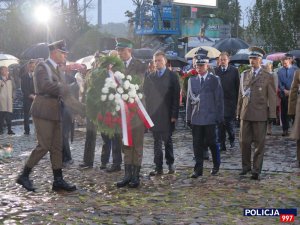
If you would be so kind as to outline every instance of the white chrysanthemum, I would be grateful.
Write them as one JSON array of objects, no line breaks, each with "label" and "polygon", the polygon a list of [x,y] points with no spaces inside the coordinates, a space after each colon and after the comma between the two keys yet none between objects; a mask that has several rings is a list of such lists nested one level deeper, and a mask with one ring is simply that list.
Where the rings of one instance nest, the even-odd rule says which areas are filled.
[{"label": "white chrysanthemum", "polygon": [[122,99],[125,101],[127,101],[129,97],[128,94],[122,94]]},{"label": "white chrysanthemum", "polygon": [[107,94],[109,91],[108,87],[103,87],[102,89],[102,93]]},{"label": "white chrysanthemum", "polygon": [[108,98],[111,102],[115,97],[114,94],[110,93],[112,94],[109,94]]},{"label": "white chrysanthemum", "polygon": [[114,82],[111,84],[111,88],[115,89],[116,87],[117,89],[117,84],[118,83]]},{"label": "white chrysanthemum", "polygon": [[142,99],[143,98],[143,94],[139,93],[138,95],[139,99]]},{"label": "white chrysanthemum", "polygon": [[130,88],[131,90],[135,90],[135,85],[130,83],[129,89]]},{"label": "white chrysanthemum", "polygon": [[129,98],[129,103],[134,103],[134,98]]},{"label": "white chrysanthemum", "polygon": [[134,98],[136,95],[136,91],[134,89],[129,92],[128,93],[129,97]]},{"label": "white chrysanthemum", "polygon": [[139,85],[136,84],[135,86],[135,90],[139,90]]},{"label": "white chrysanthemum", "polygon": [[107,97],[107,95],[101,95],[101,101],[106,101]]},{"label": "white chrysanthemum", "polygon": [[123,94],[124,92],[123,88],[122,87],[118,87],[117,90],[117,91],[119,94]]},{"label": "white chrysanthemum", "polygon": [[131,81],[132,80],[132,76],[131,75],[127,75],[126,79],[127,77],[127,80]]},{"label": "white chrysanthemum", "polygon": [[116,111],[120,111],[121,107],[118,105],[116,105],[115,109]]},{"label": "white chrysanthemum", "polygon": [[120,79],[120,80],[125,78],[125,75],[122,73],[118,71],[117,70],[114,74],[114,76]]},{"label": "white chrysanthemum", "polygon": [[123,85],[124,89],[127,90],[128,90],[128,89],[130,86],[130,82],[127,80],[126,80]]}]

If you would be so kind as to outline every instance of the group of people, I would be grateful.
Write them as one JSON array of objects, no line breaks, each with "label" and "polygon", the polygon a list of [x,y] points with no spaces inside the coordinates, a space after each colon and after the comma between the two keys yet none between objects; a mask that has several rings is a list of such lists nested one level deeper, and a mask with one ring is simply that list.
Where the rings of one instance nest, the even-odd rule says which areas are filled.
[{"label": "group of people", "polygon": [[[195,166],[190,178],[197,178],[203,175],[203,163],[207,149],[211,151],[213,166],[211,170],[211,175],[218,175],[221,163],[220,151],[226,151],[226,133],[228,133],[229,144],[230,148],[235,146],[235,120],[240,119],[240,128],[239,139],[242,156],[242,169],[239,175],[245,175],[251,171],[251,179],[258,180],[262,169],[265,140],[268,124],[276,119],[276,107],[277,89],[273,75],[262,66],[262,58],[265,53],[263,49],[251,46],[249,58],[251,68],[240,74],[236,68],[228,63],[230,58],[227,52],[222,52],[219,57],[219,64],[214,70],[209,65],[209,60],[205,54],[198,52],[193,59],[193,76],[189,76],[186,92],[186,122],[192,131]],[[17,182],[30,191],[36,190],[29,176],[33,168],[49,150],[54,178],[52,189],[56,191],[61,190],[72,191],[76,190],[76,186],[68,183],[62,177],[63,160],[62,153],[63,145],[63,129],[62,122],[64,118],[63,109],[67,108],[76,113],[84,114],[84,106],[71,95],[70,86],[66,82],[64,75],[57,66],[66,62],[67,51],[64,41],[58,41],[49,45],[50,55],[46,62],[42,61],[35,65],[34,73],[27,76],[33,80],[34,92],[29,92],[24,95],[31,105],[31,112],[37,136],[38,144],[29,157]],[[141,86],[144,96],[143,103],[155,126],[150,129],[153,135],[154,145],[154,170],[149,173],[150,177],[164,174],[163,165],[164,158],[163,149],[164,143],[165,157],[169,175],[175,173],[174,156],[172,136],[178,118],[181,88],[178,74],[168,67],[165,53],[157,50],[148,66],[148,71],[145,65],[132,56],[133,42],[119,37],[116,41],[116,51],[112,52],[124,62],[125,75],[133,74],[138,76],[142,79]],[[121,134],[115,134],[112,138],[101,132],[103,142],[100,169],[104,169],[108,172],[120,171],[122,162],[122,151],[124,156],[124,177],[115,185],[120,188],[127,186],[134,188],[140,186],[140,172],[143,155],[143,144],[145,128],[143,122],[136,116],[131,122],[133,142],[133,146],[126,146],[122,143]],[[297,96],[299,89],[299,76],[300,72],[296,71],[295,76],[286,69],[285,78],[290,81],[290,75],[293,79],[289,86],[282,83],[280,71],[278,77],[279,88],[287,99],[287,114],[294,115],[299,111],[299,100]],[[80,167],[93,167],[95,146],[91,147],[86,143],[83,162]],[[299,151],[300,145],[299,119],[296,115],[292,135],[297,140],[297,160],[299,167],[300,155]],[[25,134],[30,133],[28,123],[24,124]],[[107,167],[111,153],[113,158],[111,167]],[[253,163],[251,163],[252,143],[254,147]],[[283,135],[287,134],[287,128],[283,127]],[[107,69],[107,77],[113,76]],[[87,127],[92,122],[87,118]],[[33,72],[28,63],[29,71]]]}]

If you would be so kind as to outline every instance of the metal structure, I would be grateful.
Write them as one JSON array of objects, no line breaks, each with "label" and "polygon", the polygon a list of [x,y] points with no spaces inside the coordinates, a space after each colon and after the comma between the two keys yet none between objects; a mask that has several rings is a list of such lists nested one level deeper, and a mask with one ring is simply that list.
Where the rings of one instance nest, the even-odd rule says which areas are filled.
[{"label": "metal structure", "polygon": [[138,35],[180,35],[180,7],[172,4],[167,4],[163,5],[159,4],[160,5],[153,5],[149,11],[143,7],[137,9],[137,13],[135,23],[135,33]]}]

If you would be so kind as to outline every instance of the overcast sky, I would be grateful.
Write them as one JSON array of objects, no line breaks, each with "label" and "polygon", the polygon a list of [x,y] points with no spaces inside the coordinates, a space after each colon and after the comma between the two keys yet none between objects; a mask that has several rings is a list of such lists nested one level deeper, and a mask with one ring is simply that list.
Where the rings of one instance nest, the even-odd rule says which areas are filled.
[{"label": "overcast sky", "polygon": [[[127,10],[133,11],[135,7],[133,5],[132,0],[102,0],[102,4],[103,10],[102,20],[103,24],[105,24],[111,22],[119,23],[120,22],[125,22],[128,20],[127,19],[124,14]],[[97,24],[97,0],[94,0],[94,9],[90,9],[90,12],[88,16],[89,22],[90,20],[92,24]],[[253,5],[255,2],[255,0],[239,0],[240,3],[243,11],[248,7]],[[242,15],[242,19],[243,21],[243,13]],[[245,25],[247,24],[245,20]],[[242,25],[242,21],[241,22]]]}]

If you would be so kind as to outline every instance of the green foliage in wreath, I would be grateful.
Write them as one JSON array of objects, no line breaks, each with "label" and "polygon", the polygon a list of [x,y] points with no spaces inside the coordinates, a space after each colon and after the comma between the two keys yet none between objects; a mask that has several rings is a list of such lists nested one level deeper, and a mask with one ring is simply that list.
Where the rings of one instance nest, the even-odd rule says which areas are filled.
[{"label": "green foliage in wreath", "polygon": [[106,56],[101,58],[96,63],[98,66],[92,71],[88,81],[88,85],[86,99],[87,115],[90,120],[95,124],[100,131],[106,133],[110,136],[113,136],[114,133],[116,133],[116,130],[109,128],[103,127],[99,127],[98,120],[98,114],[100,113],[104,114],[110,107],[114,107],[109,101],[105,104],[101,101],[101,97],[102,93],[101,91],[105,83],[105,79],[110,76],[108,76],[108,67],[111,67],[111,70],[116,71],[120,71],[120,72],[124,71],[124,65],[122,61],[118,57],[112,56]]}]

